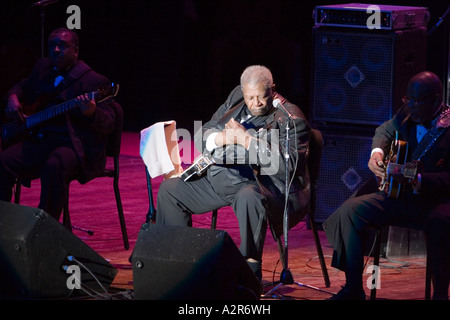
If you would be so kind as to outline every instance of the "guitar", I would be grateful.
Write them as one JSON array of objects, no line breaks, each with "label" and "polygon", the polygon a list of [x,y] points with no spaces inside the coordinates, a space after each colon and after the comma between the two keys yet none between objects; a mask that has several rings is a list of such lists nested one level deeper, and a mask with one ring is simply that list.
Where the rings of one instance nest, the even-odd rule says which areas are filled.
[{"label": "guitar", "polygon": [[[186,170],[181,173],[180,177],[183,181],[187,181],[191,179],[195,176],[201,176],[205,170],[206,170],[211,166],[217,162],[210,156],[202,154],[195,159],[193,164],[186,169]],[[240,120],[240,124],[244,126],[247,130],[256,128],[259,125],[264,122],[265,117],[260,117],[261,121],[254,123],[249,123],[250,120],[255,118],[253,115],[245,120]],[[272,112],[277,109],[275,107]]]},{"label": "guitar", "polygon": [[[23,120],[15,120],[4,125],[1,129],[1,136],[2,144],[5,143],[11,144],[10,142],[14,140],[24,133],[29,132],[34,128],[46,121],[62,114],[78,106],[76,98],[73,99],[60,104],[52,106],[28,116]],[[119,88],[118,84],[113,83],[109,85],[87,94],[90,100],[94,99],[98,103],[111,99],[117,95]]]},{"label": "guitar", "polygon": [[215,161],[211,156],[201,154],[203,155],[198,156],[194,161],[194,163],[181,173],[180,177],[183,181],[187,181],[191,179],[195,176],[201,176],[205,170],[206,170],[215,163]]},{"label": "guitar", "polygon": [[418,161],[406,162],[408,151],[408,146],[407,142],[400,140],[396,140],[392,142],[390,151],[384,165],[386,173],[385,177],[382,180],[378,190],[385,191],[389,198],[394,199],[399,199],[403,185],[395,180],[394,176],[402,175],[406,179],[415,179],[418,168]]}]

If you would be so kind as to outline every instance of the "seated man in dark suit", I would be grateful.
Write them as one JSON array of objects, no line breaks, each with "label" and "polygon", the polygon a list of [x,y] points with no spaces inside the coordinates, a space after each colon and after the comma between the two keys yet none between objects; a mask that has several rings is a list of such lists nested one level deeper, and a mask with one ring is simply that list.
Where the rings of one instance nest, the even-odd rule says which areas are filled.
[{"label": "seated man in dark suit", "polygon": [[[12,88],[7,95],[6,115],[13,120],[23,119],[29,115],[73,99],[75,108],[44,121],[22,140],[6,147],[0,153],[0,200],[12,201],[12,189],[17,177],[23,181],[40,178],[41,184],[41,195],[38,207],[58,220],[67,197],[68,181],[74,177],[81,183],[86,183],[103,171],[106,163],[106,146],[107,134],[113,131],[115,126],[115,112],[111,100],[99,103],[86,93],[93,92],[106,85],[110,85],[108,79],[92,70],[88,65],[78,59],[79,50],[78,35],[69,29],[61,28],[51,32],[48,41],[48,49],[49,57],[41,59],[35,65],[30,75]],[[10,141],[2,141],[3,146]]]},{"label": "seated man in dark suit", "polygon": [[373,151],[368,164],[371,171],[381,180],[386,178],[385,158],[389,153],[392,141],[396,139],[407,142],[409,151],[407,161],[417,165],[417,173],[412,177],[406,177],[402,174],[392,174],[392,186],[402,185],[404,189],[397,198],[387,189],[350,198],[325,221],[324,228],[328,239],[334,248],[332,266],[346,272],[346,286],[332,298],[337,299],[366,299],[362,282],[363,264],[362,239],[361,234],[364,229],[370,227],[378,228],[392,224],[405,221],[423,225],[427,236],[427,253],[431,263],[431,272],[434,290],[433,299],[448,299],[448,292],[450,276],[450,132],[450,110],[443,102],[441,80],[432,72],[422,72],[413,77],[408,83],[406,95],[403,99],[403,105],[393,118],[376,129],[372,144]]},{"label": "seated man in dark suit", "polygon": [[[309,178],[306,166],[306,155],[308,147],[310,128],[301,110],[296,106],[286,101],[275,90],[271,72],[264,66],[250,66],[241,74],[241,84],[233,90],[225,101],[196,135],[195,140],[197,148],[212,158],[215,164],[209,167],[203,176],[187,181],[177,178],[165,180],[161,185],[158,193],[156,223],[180,226],[191,226],[191,215],[205,213],[226,206],[232,206],[239,222],[241,241],[240,250],[257,277],[261,280],[261,264],[268,217],[273,231],[279,235],[282,230],[286,183],[289,183],[288,208],[291,225],[297,224],[306,213],[309,196]],[[288,182],[285,176],[285,148],[286,134],[289,138],[289,151]],[[273,99],[279,99],[287,110],[273,107]],[[290,129],[286,129],[287,122]]]}]

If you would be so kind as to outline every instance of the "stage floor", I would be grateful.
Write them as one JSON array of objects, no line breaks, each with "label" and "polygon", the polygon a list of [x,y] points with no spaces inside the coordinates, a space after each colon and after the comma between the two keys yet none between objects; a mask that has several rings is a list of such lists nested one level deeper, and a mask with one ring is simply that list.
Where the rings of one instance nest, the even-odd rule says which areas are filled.
[{"label": "stage floor", "polygon": [[[73,225],[93,230],[94,234],[90,235],[75,229],[74,234],[119,270],[109,290],[125,299],[133,299],[133,269],[129,259],[137,240],[141,225],[145,221],[149,206],[145,168],[139,154],[139,133],[126,131],[123,135],[122,150],[120,160],[120,188],[130,245],[130,250],[124,250],[112,184],[112,179],[106,178],[96,179],[82,186],[73,181],[70,188],[70,211]],[[322,300],[330,297],[332,293],[339,291],[344,283],[344,273],[330,267],[332,250],[325,237],[323,231],[318,231],[327,264],[331,286],[325,286],[311,230],[307,226],[305,222],[301,222],[289,233],[289,266],[295,281],[315,287],[319,290],[297,285],[283,285],[266,300],[284,299],[288,300]],[[381,287],[376,295],[378,300],[423,300],[425,281],[425,257],[401,257],[394,260],[381,259]],[[265,283],[279,280],[282,269],[277,245],[269,231],[267,235],[263,259],[263,279]],[[219,209],[217,229],[226,231],[238,246],[240,241],[236,218],[230,208]],[[23,187],[21,205],[37,206],[40,189],[39,181],[33,181],[30,189]],[[205,214],[194,217],[194,227],[210,228],[211,214]],[[155,201],[157,192],[161,179],[156,177],[152,182]],[[364,282],[372,274],[368,273],[364,277]],[[366,295],[370,296],[370,290],[366,288]],[[373,259],[368,258],[368,266]]]}]

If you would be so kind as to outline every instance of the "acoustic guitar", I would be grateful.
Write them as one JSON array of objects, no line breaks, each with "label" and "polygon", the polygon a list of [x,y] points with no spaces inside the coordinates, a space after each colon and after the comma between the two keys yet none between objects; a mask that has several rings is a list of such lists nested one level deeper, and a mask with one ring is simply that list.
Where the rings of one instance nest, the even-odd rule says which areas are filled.
[{"label": "acoustic guitar", "polygon": [[395,139],[392,143],[390,151],[388,156],[385,160],[384,166],[386,173],[385,177],[382,180],[378,190],[385,191],[389,198],[394,199],[398,199],[402,191],[403,185],[394,179],[394,176],[402,175],[406,179],[415,179],[418,168],[418,161],[406,162],[408,154],[408,143],[404,141]]}]

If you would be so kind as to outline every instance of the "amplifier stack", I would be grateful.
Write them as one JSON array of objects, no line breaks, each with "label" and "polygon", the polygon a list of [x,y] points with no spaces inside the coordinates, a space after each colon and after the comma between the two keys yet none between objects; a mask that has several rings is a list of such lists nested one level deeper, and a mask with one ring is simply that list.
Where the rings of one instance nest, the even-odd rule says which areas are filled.
[{"label": "amplifier stack", "polygon": [[369,4],[343,4],[317,7],[314,12],[315,25],[312,30],[312,60],[313,72],[310,112],[312,125],[322,131],[324,138],[324,145],[317,197],[316,222],[320,224],[367,180],[372,176],[367,166],[371,148],[371,138],[376,127],[389,119],[401,105],[401,99],[404,95],[408,81],[414,75],[426,69],[426,53],[428,12],[426,8],[391,6],[378,6],[383,23],[379,29],[369,28],[363,22],[375,13],[368,10]]}]

